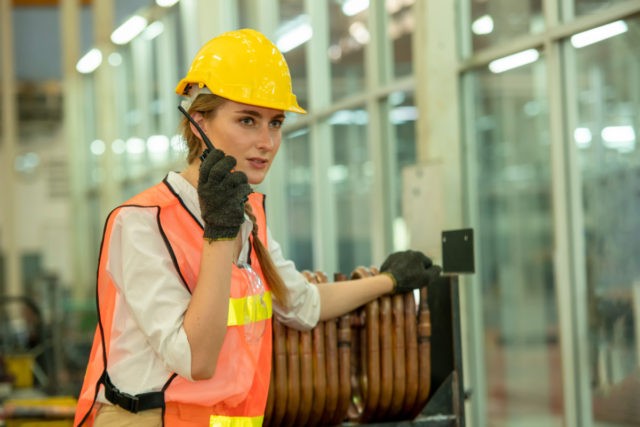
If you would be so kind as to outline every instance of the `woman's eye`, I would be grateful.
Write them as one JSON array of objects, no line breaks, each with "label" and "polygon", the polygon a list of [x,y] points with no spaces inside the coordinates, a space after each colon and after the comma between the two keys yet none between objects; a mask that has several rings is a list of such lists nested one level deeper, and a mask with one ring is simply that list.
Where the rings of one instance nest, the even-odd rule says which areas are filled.
[{"label": "woman's eye", "polygon": [[254,124],[254,119],[251,117],[245,117],[240,119],[240,122],[245,125],[250,125]]},{"label": "woman's eye", "polygon": [[283,121],[281,120],[273,120],[271,123],[271,127],[274,128],[281,128],[283,124]]}]

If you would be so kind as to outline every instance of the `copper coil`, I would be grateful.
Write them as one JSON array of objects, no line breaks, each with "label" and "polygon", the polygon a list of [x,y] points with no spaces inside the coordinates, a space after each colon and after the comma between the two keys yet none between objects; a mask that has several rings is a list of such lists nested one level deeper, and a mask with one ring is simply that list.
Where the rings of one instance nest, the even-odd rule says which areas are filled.
[{"label": "copper coil", "polygon": [[380,330],[379,334],[380,350],[380,395],[377,409],[371,416],[377,420],[381,420],[386,419],[390,407],[393,393],[394,377],[394,366],[393,354],[391,297],[386,295],[379,298],[380,313]]},{"label": "copper coil", "polygon": [[[325,409],[326,393],[326,371],[324,329],[324,323],[320,322],[311,330],[312,342],[312,365],[313,403],[308,417],[308,426],[318,426]],[[302,273],[310,283],[318,284],[318,279],[315,273],[306,271]]]},{"label": "copper coil", "polygon": [[406,386],[402,409],[402,418],[410,418],[413,413],[418,393],[419,381],[418,351],[417,330],[417,307],[413,291],[403,295],[405,326],[404,330],[405,336]]},{"label": "copper coil", "polygon": [[273,340],[274,358],[272,374],[274,377],[274,405],[269,423],[275,426],[280,426],[284,418],[287,409],[288,389],[288,383],[286,337],[286,327],[277,320],[273,322]]},{"label": "copper coil", "polygon": [[[342,423],[347,417],[347,412],[349,408],[351,399],[351,335],[350,314],[342,315],[338,320],[338,354],[339,384],[337,404],[333,419],[329,420],[331,425],[336,425]],[[334,276],[334,281],[342,281],[348,279],[344,274],[336,273]]]},{"label": "copper coil", "polygon": [[[423,410],[429,396],[431,380],[430,349],[431,329],[426,287],[420,290],[420,301],[417,307],[413,293],[381,297],[337,319],[318,323],[311,331],[302,332],[288,328],[274,320],[273,355],[273,369],[263,426],[323,426],[338,425],[347,420],[360,423],[414,419]],[[350,278],[359,279],[377,274],[377,269],[360,267],[353,271]],[[304,271],[305,278],[311,283],[327,282],[325,273]],[[346,280],[346,275],[336,274],[335,281]]]},{"label": "copper coil", "polygon": [[287,399],[286,408],[281,425],[286,426],[293,426],[298,413],[300,400],[300,365],[299,342],[299,331],[286,327],[286,334],[287,358]]},{"label": "copper coil", "polygon": [[402,417],[404,398],[407,386],[406,367],[405,323],[404,312],[404,299],[403,295],[394,295],[391,297],[392,313],[392,341],[393,363],[394,368],[393,373],[393,388],[390,405],[387,414],[386,419],[392,420],[401,419]]},{"label": "copper coil", "polygon": [[[358,387],[354,391],[352,399],[354,403],[350,409],[350,417],[359,422],[366,422],[372,419],[377,410],[380,394],[380,334],[379,315],[380,309],[378,300],[374,300],[357,310],[362,318],[361,325],[354,333],[359,335],[359,340],[352,338],[352,350],[359,354],[359,362],[354,371],[356,377],[351,384],[358,383]],[[351,279],[357,279],[371,276],[371,271],[363,267],[358,267],[352,272]],[[354,349],[359,346],[358,351]]]},{"label": "copper coil", "polygon": [[[325,351],[326,373],[326,396],[324,410],[319,422],[320,425],[329,425],[337,408],[338,398],[339,381],[337,335],[337,322],[335,319],[323,322],[324,326]],[[318,279],[318,283],[327,283],[328,281],[326,274],[320,271],[316,271],[316,276]]]},{"label": "copper coil", "polygon": [[308,420],[313,402],[313,372],[312,335],[311,331],[301,331],[300,333],[300,402],[297,415],[294,422],[295,426],[303,426],[307,425]]},{"label": "copper coil", "polygon": [[417,336],[419,361],[418,362],[419,384],[418,393],[413,410],[411,414],[411,418],[415,418],[423,409],[429,397],[431,381],[431,365],[430,361],[431,349],[431,345],[430,341],[431,335],[431,330],[430,315],[427,298],[428,294],[427,287],[420,288],[420,300],[418,314]]}]

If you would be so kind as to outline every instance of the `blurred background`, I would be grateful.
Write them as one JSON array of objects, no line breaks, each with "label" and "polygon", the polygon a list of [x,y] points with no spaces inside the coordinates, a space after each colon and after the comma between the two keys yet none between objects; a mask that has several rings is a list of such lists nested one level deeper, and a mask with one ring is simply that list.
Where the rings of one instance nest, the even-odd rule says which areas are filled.
[{"label": "blurred background", "polygon": [[295,93],[308,116],[289,115],[280,154],[267,180],[258,190],[266,192],[270,229],[298,268],[348,273],[359,265],[379,264],[390,251],[417,247],[440,261],[440,231],[471,226],[475,230],[476,274],[461,277],[463,349],[468,426],[589,426],[640,425],[640,153],[636,150],[640,111],[640,0],[59,0],[0,0],[0,359],[0,400],[28,392],[43,395],[78,395],[95,326],[95,274],[103,224],[110,209],[184,165],[185,149],[177,130],[180,114],[174,89],[200,45],[223,31],[250,26],[263,32],[280,47],[290,66]]}]

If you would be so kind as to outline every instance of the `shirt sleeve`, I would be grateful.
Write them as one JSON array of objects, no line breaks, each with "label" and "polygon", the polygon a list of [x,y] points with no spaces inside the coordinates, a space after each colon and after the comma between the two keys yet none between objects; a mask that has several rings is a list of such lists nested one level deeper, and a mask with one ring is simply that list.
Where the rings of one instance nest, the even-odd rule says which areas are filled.
[{"label": "shirt sleeve", "polygon": [[289,291],[290,301],[290,307],[285,309],[274,302],[274,311],[276,318],[284,324],[293,328],[303,330],[308,330],[314,327],[318,322],[320,314],[320,300],[319,293],[316,287],[308,282],[300,272],[296,268],[293,262],[284,258],[280,245],[272,238],[270,230],[267,229],[268,246],[271,257]]},{"label": "shirt sleeve", "polygon": [[165,368],[189,379],[191,378],[191,356],[189,343],[183,325],[183,319],[189,303],[191,295],[180,277],[160,232],[157,217],[157,208],[123,207],[115,219],[110,240],[109,255],[106,268],[119,291],[114,320],[114,338],[120,342],[114,343],[116,349],[129,352],[127,366],[135,366],[145,362],[141,359],[147,357],[147,366],[162,363]]}]

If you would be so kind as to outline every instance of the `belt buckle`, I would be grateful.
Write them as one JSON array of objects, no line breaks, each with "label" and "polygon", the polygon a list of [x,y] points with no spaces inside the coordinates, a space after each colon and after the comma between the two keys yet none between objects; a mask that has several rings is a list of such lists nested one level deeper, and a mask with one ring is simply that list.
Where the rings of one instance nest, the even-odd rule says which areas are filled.
[{"label": "belt buckle", "polygon": [[127,403],[124,405],[122,405],[122,407],[130,412],[135,413],[139,412],[139,399],[137,396],[131,395],[127,393],[120,392],[121,396],[124,398],[122,403]]}]

